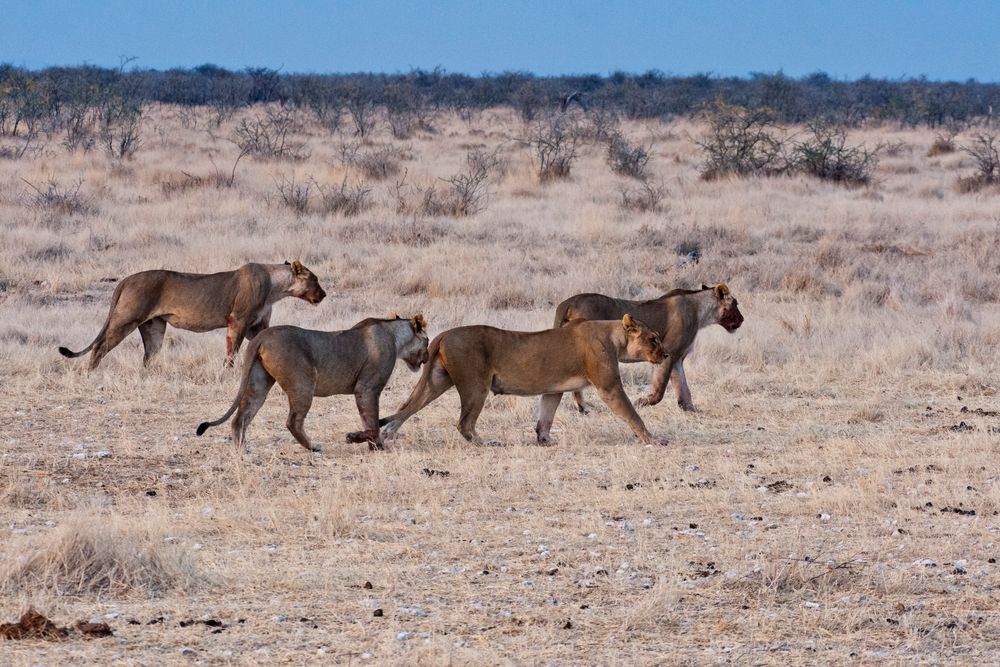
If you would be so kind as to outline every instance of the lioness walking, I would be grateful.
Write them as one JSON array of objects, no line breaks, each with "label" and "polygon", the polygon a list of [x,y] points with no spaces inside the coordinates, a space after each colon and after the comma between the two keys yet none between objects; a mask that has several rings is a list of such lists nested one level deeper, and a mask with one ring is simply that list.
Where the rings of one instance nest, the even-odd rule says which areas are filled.
[{"label": "lioness walking", "polygon": [[221,418],[198,425],[196,433],[200,436],[210,427],[221,424],[235,412],[232,424],[233,439],[238,448],[243,446],[248,426],[263,404],[272,386],[277,382],[287,394],[289,409],[286,425],[297,441],[307,450],[320,452],[320,447],[312,445],[302,427],[314,398],[340,394],[354,394],[365,431],[353,433],[351,441],[368,441],[370,449],[381,449],[383,445],[378,426],[380,394],[391,375],[397,359],[402,359],[415,373],[427,359],[428,339],[424,317],[419,314],[410,319],[394,318],[387,319],[367,318],[348,330],[332,332],[309,330],[291,326],[277,326],[264,331],[250,342],[245,354],[241,384],[232,405]]},{"label": "lioness walking", "polygon": [[210,274],[185,273],[166,270],[151,270],[130,275],[120,282],[113,293],[110,310],[104,325],[92,343],[77,353],[61,346],[58,351],[65,357],[79,357],[93,349],[89,369],[95,369],[107,354],[138,327],[143,342],[145,367],[160,350],[167,324],[182,329],[199,332],[227,327],[225,364],[229,367],[245,336],[250,339],[268,327],[273,303],[285,297],[298,297],[312,304],[319,304],[326,295],[314,273],[297,261],[281,264],[248,263],[235,270]]},{"label": "lioness walking", "polygon": [[[695,410],[682,363],[692,349],[698,330],[716,323],[732,334],[745,320],[738,308],[737,301],[724,283],[712,287],[705,285],[699,290],[675,289],[653,300],[637,301],[618,299],[599,294],[578,294],[557,305],[554,327],[559,328],[571,322],[582,320],[603,320],[617,318],[628,312],[645,322],[659,334],[667,358],[653,370],[650,394],[635,401],[638,406],[655,405],[662,400],[669,379],[673,385],[678,405],[684,410],[691,411]],[[586,408],[581,391],[576,391],[574,396],[578,409],[586,414]]]},{"label": "lioness walking", "polygon": [[463,326],[443,332],[431,342],[428,361],[417,384],[396,414],[380,420],[384,436],[393,435],[406,420],[454,385],[462,401],[458,429],[468,441],[480,442],[475,426],[488,394],[542,395],[539,419],[536,426],[538,444],[548,444],[552,422],[563,392],[575,391],[592,384],[609,408],[632,428],[636,435],[646,444],[666,444],[665,440],[653,438],[624,393],[618,367],[620,360],[662,363],[664,352],[654,331],[626,313],[621,320],[575,322],[564,327],[536,332],[515,332],[487,326]]}]

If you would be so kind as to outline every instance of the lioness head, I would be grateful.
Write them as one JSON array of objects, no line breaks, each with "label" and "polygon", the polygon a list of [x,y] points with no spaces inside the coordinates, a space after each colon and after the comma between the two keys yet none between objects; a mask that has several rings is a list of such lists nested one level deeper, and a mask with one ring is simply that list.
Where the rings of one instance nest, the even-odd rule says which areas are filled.
[{"label": "lioness head", "polygon": [[738,329],[744,321],[744,317],[739,310],[737,300],[732,295],[727,285],[723,283],[721,283],[713,287],[702,285],[702,289],[711,289],[718,303],[717,318],[717,322],[724,328],[731,333]]},{"label": "lioness head", "polygon": [[657,333],[640,321],[627,314],[622,318],[622,325],[625,330],[627,337],[626,353],[628,357],[637,361],[647,361],[651,363],[658,364],[662,362],[666,356]]},{"label": "lioness head", "polygon": [[289,291],[294,296],[302,299],[312,304],[318,304],[325,298],[326,293],[320,286],[317,277],[306,267],[300,261],[296,260],[289,264],[290,268],[292,272],[294,281]]},{"label": "lioness head", "polygon": [[409,321],[413,337],[404,344],[399,356],[413,372],[419,371],[421,365],[428,361],[428,343],[427,324],[423,314],[416,314]]}]

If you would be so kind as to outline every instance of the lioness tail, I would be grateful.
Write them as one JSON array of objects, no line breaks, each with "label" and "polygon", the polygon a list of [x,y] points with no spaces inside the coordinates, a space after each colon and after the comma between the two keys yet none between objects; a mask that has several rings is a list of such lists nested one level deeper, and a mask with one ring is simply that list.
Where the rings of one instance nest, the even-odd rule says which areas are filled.
[{"label": "lioness tail", "polygon": [[110,321],[118,302],[126,280],[124,280],[118,283],[114,290],[108,315],[100,331],[93,341],[87,346],[78,352],[74,352],[66,347],[59,347],[58,350],[62,356],[70,358],[76,358],[84,355],[92,349],[103,339],[107,332]]},{"label": "lioness tail", "polygon": [[257,356],[261,343],[261,337],[255,337],[248,346],[245,354],[240,385],[233,402],[225,414],[216,420],[203,422],[199,424],[196,430],[196,435],[201,436],[209,428],[221,424],[225,421],[236,411],[247,388],[252,368],[257,361]]}]

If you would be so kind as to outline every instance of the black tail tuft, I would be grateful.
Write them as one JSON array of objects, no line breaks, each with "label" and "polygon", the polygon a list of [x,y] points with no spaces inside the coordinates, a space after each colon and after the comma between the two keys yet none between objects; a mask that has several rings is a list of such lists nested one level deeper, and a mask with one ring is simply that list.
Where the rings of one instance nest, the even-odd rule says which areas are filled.
[{"label": "black tail tuft", "polygon": [[204,434],[204,432],[212,425],[208,422],[203,422],[197,427],[196,431],[196,435],[200,436]]},{"label": "black tail tuft", "polygon": [[68,348],[64,347],[59,347],[58,350],[62,356],[72,358],[79,356],[72,351]]}]

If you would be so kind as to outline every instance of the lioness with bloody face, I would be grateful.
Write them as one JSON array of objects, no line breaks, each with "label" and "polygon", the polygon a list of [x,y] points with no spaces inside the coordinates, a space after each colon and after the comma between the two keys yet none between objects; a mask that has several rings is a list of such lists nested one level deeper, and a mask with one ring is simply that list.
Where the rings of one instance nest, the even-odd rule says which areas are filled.
[{"label": "lioness with bloody face", "polygon": [[160,351],[167,324],[182,329],[200,332],[226,327],[226,365],[230,367],[244,337],[251,338],[268,327],[273,303],[285,297],[298,297],[312,304],[319,304],[326,295],[314,274],[297,260],[281,264],[246,264],[236,270],[209,274],[184,273],[166,270],[151,270],[130,275],[120,282],[113,293],[109,314],[103,327],[92,343],[78,353],[61,346],[58,351],[65,357],[79,357],[93,349],[89,367],[92,371],[105,356],[135,329],[139,329],[144,348],[144,366]]},{"label": "lioness with bloody face", "polygon": [[229,410],[217,420],[200,423],[196,432],[200,437],[209,427],[219,425],[235,412],[232,427],[233,439],[238,448],[243,445],[248,427],[276,381],[288,397],[289,411],[286,425],[297,441],[309,451],[321,451],[312,444],[302,428],[314,397],[353,393],[365,430],[354,434],[354,441],[367,441],[371,449],[383,448],[378,425],[380,395],[392,373],[397,359],[402,359],[415,373],[427,359],[426,321],[419,313],[410,320],[393,316],[388,319],[367,318],[348,330],[328,332],[302,329],[294,326],[277,326],[264,331],[250,342],[244,357],[243,374],[238,392]]},{"label": "lioness with bloody face", "polygon": [[[699,290],[675,289],[656,299],[645,301],[618,299],[599,294],[580,294],[563,301],[557,308],[554,326],[558,328],[579,320],[603,320],[621,317],[626,311],[645,322],[659,334],[667,358],[654,369],[650,394],[635,401],[638,406],[654,405],[662,400],[668,380],[673,383],[678,405],[684,410],[695,411],[682,364],[692,348],[698,331],[712,324],[718,324],[731,333],[740,327],[744,319],[738,308],[737,301],[725,284],[719,284],[712,287],[705,285]],[[581,392],[577,391],[574,395],[579,411],[587,412]]]},{"label": "lioness with bloody face", "polygon": [[467,440],[480,443],[475,427],[489,392],[525,396],[542,395],[540,413],[536,428],[538,444],[548,444],[552,422],[563,392],[576,391],[592,384],[612,411],[630,426],[637,436],[646,444],[666,444],[665,440],[653,438],[625,395],[619,372],[619,361],[662,363],[665,354],[654,331],[629,315],[613,321],[580,321],[561,328],[535,332],[515,332],[487,326],[465,326],[445,331],[431,342],[428,361],[416,386],[396,414],[380,420],[384,437],[394,434],[406,420],[454,385],[462,402],[458,429]]}]

